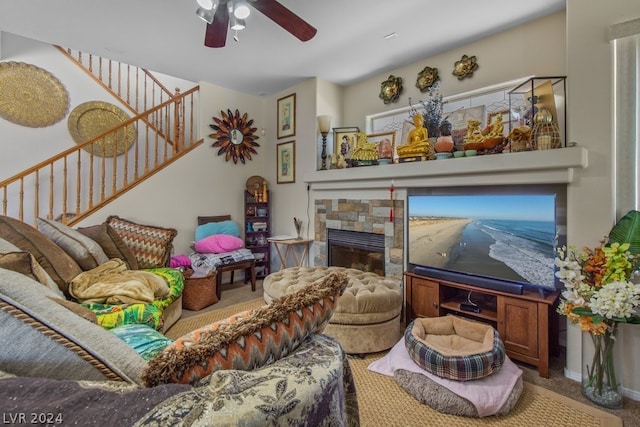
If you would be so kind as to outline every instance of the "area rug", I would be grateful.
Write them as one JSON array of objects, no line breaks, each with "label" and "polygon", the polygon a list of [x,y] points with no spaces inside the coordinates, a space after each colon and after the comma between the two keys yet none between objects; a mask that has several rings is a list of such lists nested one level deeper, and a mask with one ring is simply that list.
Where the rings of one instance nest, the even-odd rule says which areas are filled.
[{"label": "area rug", "polygon": [[[554,426],[609,427],[622,427],[623,423],[620,418],[591,406],[576,401],[536,385],[525,382],[524,390],[518,402],[508,415],[500,417],[470,418],[440,413],[419,402],[397,385],[394,378],[372,372],[367,369],[370,364],[384,356],[386,352],[368,354],[365,358],[352,357],[349,359],[357,389],[361,427],[394,426],[410,427],[415,426],[445,425],[448,427],[477,426],[531,427]],[[190,331],[230,316],[238,312],[256,308],[264,304],[263,298],[257,298],[249,301],[179,320],[167,333],[170,338],[175,339]]]}]

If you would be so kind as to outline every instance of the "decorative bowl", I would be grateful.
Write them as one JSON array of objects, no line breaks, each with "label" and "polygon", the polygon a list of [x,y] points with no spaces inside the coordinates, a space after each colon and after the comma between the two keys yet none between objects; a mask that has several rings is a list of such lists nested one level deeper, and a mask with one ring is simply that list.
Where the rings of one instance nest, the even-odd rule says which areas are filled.
[{"label": "decorative bowl", "polygon": [[460,157],[464,157],[465,154],[464,151],[457,151],[453,152],[454,157],[458,158]]},{"label": "decorative bowl", "polygon": [[442,152],[440,153],[436,153],[435,155],[437,159],[446,159],[451,157],[452,155],[451,153],[447,152]]},{"label": "decorative bowl", "polygon": [[465,150],[465,156],[475,156],[477,154],[477,150]]}]

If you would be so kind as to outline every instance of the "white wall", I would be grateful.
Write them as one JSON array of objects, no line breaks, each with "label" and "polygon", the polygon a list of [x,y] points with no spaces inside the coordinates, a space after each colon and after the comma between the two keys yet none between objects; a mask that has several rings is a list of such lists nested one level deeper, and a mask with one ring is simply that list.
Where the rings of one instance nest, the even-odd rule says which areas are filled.
[{"label": "white wall", "polygon": [[[233,219],[243,225],[244,221],[244,192],[246,181],[250,176],[259,175],[264,176],[270,144],[268,139],[260,135],[260,130],[265,128],[263,99],[201,82],[200,87],[200,98],[202,109],[200,134],[204,139],[204,143],[186,156],[158,173],[151,179],[144,182],[95,214],[82,221],[81,225],[101,223],[109,214],[117,215],[135,221],[178,229],[178,234],[174,242],[175,253],[189,253],[199,215],[213,215],[230,214]],[[208,126],[213,123],[212,117],[221,117],[220,111],[239,109],[241,114],[247,113],[249,119],[253,119],[259,138],[258,155],[253,155],[253,160],[235,164],[217,155],[218,149],[210,146],[216,141],[208,136],[214,131]]]},{"label": "white wall", "polygon": [[[565,13],[561,12],[533,22],[443,53],[391,71],[346,87],[344,93],[344,109],[343,126],[358,126],[364,130],[365,116],[408,106],[409,96],[413,103],[428,98],[415,85],[418,73],[426,66],[437,68],[440,76],[440,91],[445,97],[532,75],[545,76],[566,75],[565,28]],[[386,104],[378,97],[381,83],[391,74],[402,78],[404,89],[397,102]],[[456,61],[460,60],[463,54],[470,56],[476,56],[479,66],[472,77],[460,81],[451,74]]]},{"label": "white wall", "polygon": [[[309,79],[282,92],[274,94],[266,99],[265,111],[269,125],[268,166],[264,176],[272,189],[271,210],[272,235],[296,235],[293,219],[294,217],[303,219],[303,235],[308,236],[308,229],[314,217],[308,215],[311,204],[305,183],[302,178],[305,171],[316,169],[318,140],[316,123],[317,79]],[[276,126],[277,120],[277,99],[296,93],[296,130],[294,136],[278,139]],[[278,144],[285,143],[295,140],[295,182],[278,184],[276,170],[277,160],[276,153]],[[273,267],[278,268],[278,264]]]},{"label": "white wall", "polygon": [[47,71],[57,78],[66,89],[69,95],[69,109],[64,118],[54,125],[41,128],[29,128],[0,118],[0,154],[0,179],[5,179],[39,162],[75,145],[69,133],[67,123],[68,113],[80,104],[90,100],[99,100],[122,105],[101,88],[89,77],[80,71],[78,67],[52,46],[10,34],[4,33],[1,42],[2,61],[22,62],[34,65]]}]

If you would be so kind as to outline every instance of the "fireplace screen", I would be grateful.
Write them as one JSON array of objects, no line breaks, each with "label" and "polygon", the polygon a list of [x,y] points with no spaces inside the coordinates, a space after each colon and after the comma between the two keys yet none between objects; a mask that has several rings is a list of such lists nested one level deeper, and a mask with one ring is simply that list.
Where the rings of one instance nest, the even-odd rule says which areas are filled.
[{"label": "fireplace screen", "polygon": [[384,254],[385,246],[385,236],[381,234],[343,230],[332,229],[328,229],[328,265],[351,268],[369,272],[373,272],[381,276],[385,276],[385,258]]}]

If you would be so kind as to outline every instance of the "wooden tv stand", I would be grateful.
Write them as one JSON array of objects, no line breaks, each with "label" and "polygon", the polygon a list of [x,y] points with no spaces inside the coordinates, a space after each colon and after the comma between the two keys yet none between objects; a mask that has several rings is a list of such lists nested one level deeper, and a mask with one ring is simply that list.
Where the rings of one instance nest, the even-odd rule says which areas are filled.
[{"label": "wooden tv stand", "polygon": [[[558,317],[555,310],[559,295],[559,291],[545,293],[544,297],[537,291],[525,289],[522,295],[507,293],[406,272],[406,325],[418,317],[436,317],[448,314],[453,314],[488,323],[498,330],[508,356],[513,359],[536,366],[541,377],[549,378],[549,354],[557,351],[558,333]],[[470,300],[480,307],[480,313],[462,310],[460,304],[466,302],[471,291]]]}]

